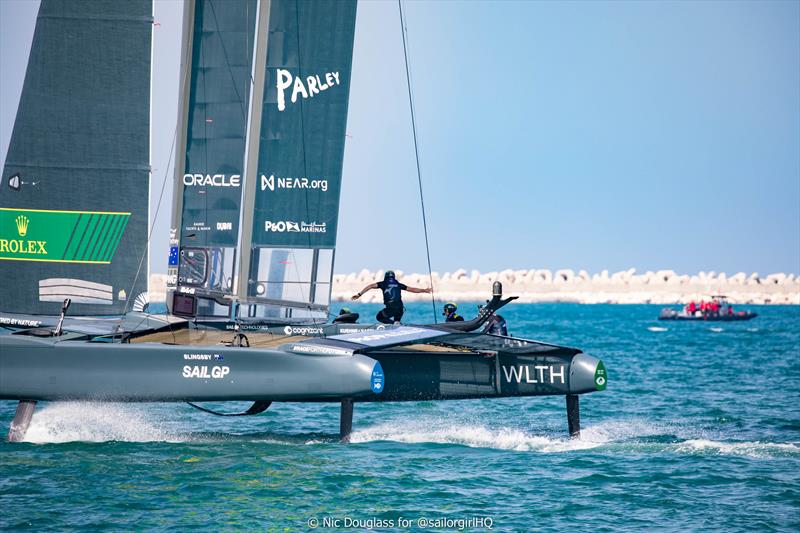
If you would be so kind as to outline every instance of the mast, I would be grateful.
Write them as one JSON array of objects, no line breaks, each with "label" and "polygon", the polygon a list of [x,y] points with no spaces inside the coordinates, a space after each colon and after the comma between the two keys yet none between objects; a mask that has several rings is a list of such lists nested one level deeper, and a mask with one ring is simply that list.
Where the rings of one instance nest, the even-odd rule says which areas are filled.
[{"label": "mast", "polygon": [[247,298],[249,290],[253,226],[253,213],[258,181],[257,170],[260,141],[261,122],[266,69],[269,20],[271,0],[259,0],[255,40],[255,52],[253,64],[253,86],[251,91],[244,179],[244,190],[241,211],[241,219],[238,246],[239,253],[236,273],[234,295],[243,300]]},{"label": "mast", "polygon": [[174,169],[172,219],[170,229],[169,240],[170,252],[167,271],[167,305],[171,308],[172,300],[171,296],[177,287],[182,213],[183,205],[184,187],[182,177],[185,172],[185,158],[187,139],[188,109],[191,73],[191,60],[193,47],[194,29],[193,21],[195,16],[196,0],[184,0],[180,69],[181,68],[179,91],[179,98]]}]

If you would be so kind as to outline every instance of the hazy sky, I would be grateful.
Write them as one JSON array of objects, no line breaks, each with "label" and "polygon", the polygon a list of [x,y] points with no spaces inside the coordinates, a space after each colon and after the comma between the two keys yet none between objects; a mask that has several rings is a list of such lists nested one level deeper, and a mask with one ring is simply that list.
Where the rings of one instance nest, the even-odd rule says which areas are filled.
[{"label": "hazy sky", "polygon": [[[418,2],[405,3],[433,270],[526,268],[657,269],[800,273],[800,2]],[[358,11],[336,264],[336,272],[386,268],[422,272],[426,267],[397,2],[361,2]],[[153,203],[165,174],[172,180],[168,157],[177,111],[181,2],[157,0],[153,92]],[[36,1],[0,0],[0,157],[5,161],[38,6]],[[171,190],[169,185],[156,226],[151,255],[152,271],[165,271]]]}]

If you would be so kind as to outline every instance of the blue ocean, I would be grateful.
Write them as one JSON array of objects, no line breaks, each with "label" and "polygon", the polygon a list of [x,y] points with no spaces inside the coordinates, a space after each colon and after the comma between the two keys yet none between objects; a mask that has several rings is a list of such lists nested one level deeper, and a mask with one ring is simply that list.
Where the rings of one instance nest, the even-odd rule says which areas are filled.
[{"label": "blue ocean", "polygon": [[[579,348],[604,360],[609,375],[608,390],[581,396],[582,438],[568,439],[564,397],[356,405],[352,444],[338,443],[338,404],[276,404],[259,417],[215,418],[183,404],[40,403],[24,444],[0,443],[0,530],[203,530],[417,530],[573,531],[577,529],[688,531],[800,530],[800,307],[756,306],[759,318],[745,323],[673,323],[656,321],[660,306],[632,305],[513,304],[503,311],[511,334]],[[407,323],[431,322],[431,303],[407,304]],[[14,402],[0,402],[0,428],[5,432],[14,414]],[[370,322],[378,306],[362,304],[349,306]],[[246,405],[207,404],[222,409],[243,409]],[[462,304],[460,311],[470,317],[474,304]]]}]

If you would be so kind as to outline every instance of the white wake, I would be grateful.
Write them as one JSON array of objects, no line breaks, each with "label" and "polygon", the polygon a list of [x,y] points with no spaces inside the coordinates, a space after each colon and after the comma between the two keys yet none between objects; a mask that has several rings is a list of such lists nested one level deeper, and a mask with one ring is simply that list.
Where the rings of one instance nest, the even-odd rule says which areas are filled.
[{"label": "white wake", "polygon": [[163,427],[161,423],[153,420],[153,414],[145,405],[116,403],[92,402],[57,402],[47,404],[35,412],[24,440],[33,443],[58,443],[79,441],[90,442],[125,441],[129,442],[180,441],[186,440],[185,436],[181,437]]}]

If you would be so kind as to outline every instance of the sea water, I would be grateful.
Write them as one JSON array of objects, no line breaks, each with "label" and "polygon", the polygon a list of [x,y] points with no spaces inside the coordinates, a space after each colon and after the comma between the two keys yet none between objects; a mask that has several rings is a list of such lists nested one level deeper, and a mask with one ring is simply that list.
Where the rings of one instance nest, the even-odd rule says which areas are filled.
[{"label": "sea water", "polygon": [[[628,305],[514,304],[503,310],[511,334],[579,348],[604,360],[609,376],[607,391],[581,396],[582,438],[568,439],[564,397],[374,404],[356,404],[352,444],[337,442],[339,407],[335,404],[276,404],[259,417],[216,418],[183,404],[101,404],[74,402],[39,404],[25,443],[0,443],[0,529],[67,530],[288,530],[438,530],[553,531],[562,530],[800,530],[800,307],[754,307],[760,317],[742,323],[658,322],[659,306]],[[430,303],[408,304],[406,322],[432,322]],[[0,426],[5,433],[14,412],[14,402],[0,402]],[[349,306],[370,320],[378,307],[358,304]],[[460,313],[474,315],[474,304],[461,304]],[[223,410],[247,405],[206,404]]]}]

